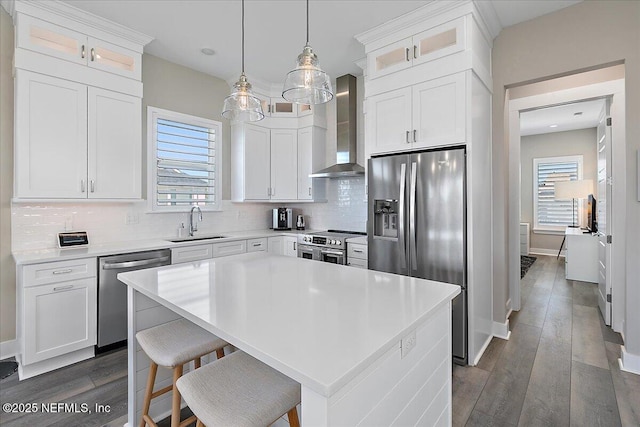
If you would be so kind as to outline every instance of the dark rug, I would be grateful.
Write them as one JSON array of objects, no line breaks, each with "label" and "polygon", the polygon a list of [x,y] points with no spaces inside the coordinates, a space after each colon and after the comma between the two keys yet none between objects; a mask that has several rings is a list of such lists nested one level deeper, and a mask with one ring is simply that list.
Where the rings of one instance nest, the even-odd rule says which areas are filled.
[{"label": "dark rug", "polygon": [[534,263],[537,258],[532,256],[521,256],[521,279],[523,278],[533,263]]},{"label": "dark rug", "polygon": [[0,362],[0,379],[3,379],[11,375],[15,372],[17,371],[18,365],[16,362],[5,361],[1,361],[3,362]]}]

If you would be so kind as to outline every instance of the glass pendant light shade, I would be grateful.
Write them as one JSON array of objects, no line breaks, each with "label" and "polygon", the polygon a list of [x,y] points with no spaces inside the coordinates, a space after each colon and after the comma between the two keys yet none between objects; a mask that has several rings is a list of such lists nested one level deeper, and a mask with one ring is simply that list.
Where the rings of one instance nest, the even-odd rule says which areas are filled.
[{"label": "glass pendant light shade", "polygon": [[333,99],[333,95],[331,83],[329,76],[319,66],[319,62],[311,47],[307,44],[304,48],[302,53],[298,56],[296,68],[287,74],[282,95],[285,100],[299,104],[320,104],[325,103]]},{"label": "glass pendant light shade", "polygon": [[262,108],[260,100],[251,92],[251,84],[248,82],[244,73],[242,73],[238,82],[235,83],[232,92],[224,101],[222,115],[223,117],[232,121],[248,121],[252,122],[261,120],[265,117]]},{"label": "glass pendant light shade", "polygon": [[242,0],[242,71],[238,81],[235,83],[231,93],[224,101],[222,115],[223,117],[232,121],[247,121],[251,122],[261,120],[265,117],[262,108],[261,101],[251,92],[251,85],[247,80],[244,70],[244,0]]}]

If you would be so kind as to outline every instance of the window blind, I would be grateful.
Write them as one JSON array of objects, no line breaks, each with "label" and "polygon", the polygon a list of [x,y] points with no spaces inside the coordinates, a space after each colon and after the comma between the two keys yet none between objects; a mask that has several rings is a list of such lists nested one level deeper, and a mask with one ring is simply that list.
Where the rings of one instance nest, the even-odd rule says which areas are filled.
[{"label": "window blind", "polygon": [[217,134],[215,129],[159,118],[156,121],[156,206],[185,206],[192,205],[203,206],[216,203],[216,144]]},{"label": "window blind", "polygon": [[564,226],[571,225],[573,221],[573,215],[577,215],[577,204],[573,206],[573,200],[555,200],[555,186],[556,182],[577,180],[579,172],[579,161],[574,161],[548,162],[540,161],[537,165],[537,210],[536,214],[537,218],[537,224],[540,226]]}]

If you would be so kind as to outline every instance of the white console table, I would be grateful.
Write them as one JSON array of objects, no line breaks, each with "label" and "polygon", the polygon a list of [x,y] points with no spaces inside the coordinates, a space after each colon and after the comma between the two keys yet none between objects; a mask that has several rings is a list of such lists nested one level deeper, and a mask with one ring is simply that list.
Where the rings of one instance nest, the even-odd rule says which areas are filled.
[{"label": "white console table", "polygon": [[598,237],[589,233],[585,233],[579,228],[567,227],[565,231],[566,246],[565,265],[566,279],[598,283]]}]

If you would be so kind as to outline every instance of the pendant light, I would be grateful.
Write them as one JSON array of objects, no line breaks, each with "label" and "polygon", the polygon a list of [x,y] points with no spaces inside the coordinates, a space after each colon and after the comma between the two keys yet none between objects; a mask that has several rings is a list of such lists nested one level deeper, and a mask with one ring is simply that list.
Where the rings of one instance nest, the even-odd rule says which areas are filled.
[{"label": "pendant light", "polygon": [[309,0],[306,3],[307,33],[306,44],[303,49],[302,53],[298,56],[296,68],[288,73],[284,85],[282,96],[285,100],[299,104],[320,104],[325,103],[333,99],[333,95],[330,78],[327,73],[320,69],[318,59],[309,44]]},{"label": "pendant light", "polygon": [[242,0],[242,71],[238,81],[234,85],[231,94],[225,98],[223,106],[222,116],[227,119],[234,121],[248,121],[250,122],[262,120],[264,116],[260,100],[251,92],[251,85],[247,80],[244,69],[244,0]]}]

